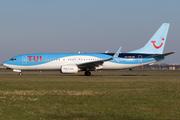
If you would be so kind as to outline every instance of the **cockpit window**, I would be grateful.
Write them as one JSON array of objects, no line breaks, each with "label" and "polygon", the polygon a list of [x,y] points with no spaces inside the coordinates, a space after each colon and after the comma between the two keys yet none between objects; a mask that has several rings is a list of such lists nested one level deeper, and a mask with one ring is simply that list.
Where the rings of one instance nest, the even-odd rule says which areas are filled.
[{"label": "cockpit window", "polygon": [[9,60],[13,61],[16,61],[16,58],[12,58]]}]

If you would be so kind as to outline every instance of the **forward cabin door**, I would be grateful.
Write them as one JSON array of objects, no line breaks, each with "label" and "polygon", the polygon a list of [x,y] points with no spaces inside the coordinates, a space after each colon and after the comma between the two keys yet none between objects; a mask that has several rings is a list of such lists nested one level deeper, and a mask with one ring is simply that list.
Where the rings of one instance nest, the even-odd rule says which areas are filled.
[{"label": "forward cabin door", "polygon": [[27,56],[22,56],[22,64],[27,64]]}]

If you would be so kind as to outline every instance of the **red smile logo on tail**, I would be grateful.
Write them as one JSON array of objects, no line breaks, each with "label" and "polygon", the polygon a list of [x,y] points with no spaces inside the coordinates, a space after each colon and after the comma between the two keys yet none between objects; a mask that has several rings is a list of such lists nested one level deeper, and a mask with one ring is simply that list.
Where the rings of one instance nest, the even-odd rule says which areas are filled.
[{"label": "red smile logo on tail", "polygon": [[[159,46],[157,46],[155,44],[156,41],[150,41],[152,42],[154,47],[157,49],[161,48],[163,44],[162,42]],[[161,39],[164,41],[164,38]]]}]

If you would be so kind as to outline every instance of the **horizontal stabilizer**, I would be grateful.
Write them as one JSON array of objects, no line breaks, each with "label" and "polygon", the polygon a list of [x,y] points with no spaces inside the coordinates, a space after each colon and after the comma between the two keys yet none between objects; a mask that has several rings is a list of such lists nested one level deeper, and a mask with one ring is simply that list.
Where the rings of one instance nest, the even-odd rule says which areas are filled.
[{"label": "horizontal stabilizer", "polygon": [[158,55],[149,56],[155,58],[156,57],[160,57],[167,56],[176,52],[169,52],[171,53],[167,53]]}]

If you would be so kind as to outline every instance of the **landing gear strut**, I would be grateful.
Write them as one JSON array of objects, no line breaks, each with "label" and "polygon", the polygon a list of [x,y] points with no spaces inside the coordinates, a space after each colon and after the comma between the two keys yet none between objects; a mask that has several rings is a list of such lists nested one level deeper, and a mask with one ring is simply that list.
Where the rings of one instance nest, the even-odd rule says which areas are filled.
[{"label": "landing gear strut", "polygon": [[21,77],[23,75],[21,71],[19,74]]},{"label": "landing gear strut", "polygon": [[90,71],[86,71],[85,74],[87,76],[91,76],[91,72]]}]

